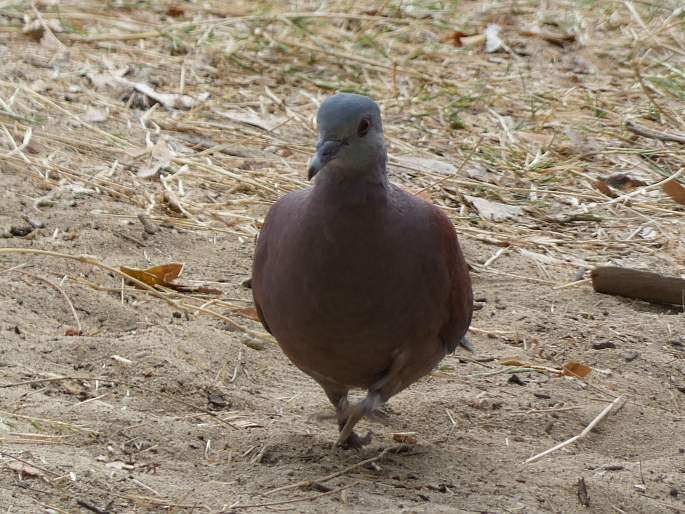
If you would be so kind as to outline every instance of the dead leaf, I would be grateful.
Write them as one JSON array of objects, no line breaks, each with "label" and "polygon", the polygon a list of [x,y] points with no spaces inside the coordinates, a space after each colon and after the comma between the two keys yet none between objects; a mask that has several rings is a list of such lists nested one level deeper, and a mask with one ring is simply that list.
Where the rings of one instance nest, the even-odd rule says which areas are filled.
[{"label": "dead leaf", "polygon": [[596,189],[607,196],[614,198],[618,196],[612,191],[612,190],[608,184],[605,179],[599,179],[595,181],[594,180],[593,184]]},{"label": "dead leaf", "polygon": [[394,159],[399,165],[403,165],[412,168],[416,168],[427,171],[447,175],[457,172],[457,168],[450,163],[441,160],[430,158],[423,158],[412,156],[401,156]]},{"label": "dead leaf", "polygon": [[491,24],[486,27],[484,32],[485,40],[485,53],[494,53],[502,49],[503,49],[503,42],[499,36],[501,29],[499,25],[495,24]]},{"label": "dead leaf", "polygon": [[180,276],[183,270],[183,264],[179,263],[170,263],[157,266],[143,270],[121,266],[120,270],[124,273],[152,287],[159,286],[165,286]]},{"label": "dead leaf", "polygon": [[609,177],[605,179],[606,183],[613,188],[622,190],[623,191],[631,191],[639,187],[645,186],[646,184],[643,180],[635,179],[628,175],[621,173],[617,173],[619,174],[614,174]]},{"label": "dead leaf", "polygon": [[484,182],[488,183],[495,184],[499,183],[500,177],[498,174],[494,173],[481,164],[479,163],[472,163],[466,165],[465,170],[466,175],[470,178]]},{"label": "dead leaf", "polygon": [[462,38],[473,36],[475,34],[471,34],[460,31],[454,31],[442,40],[446,42],[450,42],[456,47],[463,47]]},{"label": "dead leaf", "polygon": [[166,14],[171,17],[175,17],[177,18],[182,17],[185,15],[185,11],[183,7],[179,5],[172,5],[167,8]]},{"label": "dead leaf", "polygon": [[592,370],[592,368],[581,363],[572,361],[563,365],[563,376],[571,376],[579,378],[583,378],[589,374]]},{"label": "dead leaf", "polygon": [[123,266],[120,267],[120,271],[125,274],[142,282],[151,287],[161,287],[184,293],[195,294],[216,295],[220,296],[224,293],[220,290],[206,287],[197,287],[171,283],[182,274],[183,264],[177,263],[170,263],[142,270]]},{"label": "dead leaf", "polygon": [[486,40],[486,36],[483,34],[476,34],[478,35],[466,36],[460,38],[461,45],[464,47],[470,47],[484,44]]},{"label": "dead leaf", "polygon": [[467,195],[463,197],[477,210],[480,217],[484,219],[495,221],[500,221],[518,216],[523,213],[523,209],[518,206],[513,206],[487,200],[480,198]]},{"label": "dead leaf", "polygon": [[544,29],[543,29],[536,25],[527,31],[522,31],[521,34],[525,36],[536,36],[552,44],[563,47],[567,44],[575,41],[575,35],[570,33],[562,33],[554,32]]},{"label": "dead leaf", "polygon": [[685,188],[678,181],[672,180],[667,182],[662,185],[662,190],[672,199],[676,202],[682,205],[685,205]]},{"label": "dead leaf", "polygon": [[209,93],[202,93],[195,98],[190,96],[181,94],[163,93],[158,92],[148,85],[140,82],[133,82],[121,77],[114,77],[115,81],[122,85],[140,93],[169,109],[175,109],[188,110],[203,102],[209,98]]},{"label": "dead leaf", "polygon": [[34,467],[23,462],[17,461],[12,461],[7,464],[8,468],[12,470],[17,472],[22,478],[45,478],[44,472]]},{"label": "dead leaf", "polygon": [[137,172],[137,176],[141,178],[150,178],[156,176],[160,170],[168,166],[174,157],[174,154],[167,142],[162,138],[160,138],[150,151],[150,157],[145,164],[140,167]]},{"label": "dead leaf", "polygon": [[284,123],[288,119],[284,117],[268,114],[259,114],[250,110],[233,110],[231,111],[214,111],[215,113],[232,121],[257,127],[266,131],[271,131]]}]

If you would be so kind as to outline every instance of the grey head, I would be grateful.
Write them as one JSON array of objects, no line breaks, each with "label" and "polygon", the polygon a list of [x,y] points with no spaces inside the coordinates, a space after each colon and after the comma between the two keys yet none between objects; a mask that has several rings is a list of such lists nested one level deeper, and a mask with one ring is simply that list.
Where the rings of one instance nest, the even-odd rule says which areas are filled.
[{"label": "grey head", "polygon": [[335,163],[335,172],[357,175],[367,173],[385,173],[386,153],[383,136],[383,130],[380,109],[374,101],[365,96],[346,93],[341,93],[328,98],[321,104],[317,116],[317,123],[320,135],[315,154],[310,162],[308,177],[310,181],[316,174],[330,163]]}]

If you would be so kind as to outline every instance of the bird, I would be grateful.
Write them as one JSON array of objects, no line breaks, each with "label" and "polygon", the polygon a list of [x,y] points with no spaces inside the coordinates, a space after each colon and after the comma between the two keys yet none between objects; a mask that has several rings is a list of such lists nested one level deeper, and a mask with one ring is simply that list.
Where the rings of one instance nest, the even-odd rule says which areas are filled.
[{"label": "bird", "polygon": [[[465,336],[472,319],[473,297],[470,275],[453,223],[439,208],[391,183],[388,177],[387,154],[380,108],[371,98],[351,93],[338,93],[323,100],[316,116],[319,138],[307,171],[312,186],[286,194],[269,208],[256,242],[252,273],[252,289],[255,308],[263,327],[272,334],[289,360],[321,386],[335,410],[339,431],[338,446],[359,449],[371,442],[372,432],[360,437],[353,429],[359,420],[383,421],[383,404],[433,370],[443,357],[460,346],[473,349]],[[365,399],[352,404],[347,397],[352,389],[366,390]]]}]

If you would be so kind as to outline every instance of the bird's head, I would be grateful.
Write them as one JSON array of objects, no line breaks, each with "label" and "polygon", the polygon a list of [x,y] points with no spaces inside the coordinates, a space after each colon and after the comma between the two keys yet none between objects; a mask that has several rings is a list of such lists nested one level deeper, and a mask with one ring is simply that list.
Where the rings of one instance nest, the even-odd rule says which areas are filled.
[{"label": "bird's head", "polygon": [[311,180],[316,174],[330,163],[335,163],[335,168],[350,173],[363,173],[380,169],[385,170],[386,155],[380,109],[374,101],[365,96],[346,93],[341,93],[328,98],[321,104],[317,116],[317,123],[320,135],[315,154],[311,159],[307,176]]}]

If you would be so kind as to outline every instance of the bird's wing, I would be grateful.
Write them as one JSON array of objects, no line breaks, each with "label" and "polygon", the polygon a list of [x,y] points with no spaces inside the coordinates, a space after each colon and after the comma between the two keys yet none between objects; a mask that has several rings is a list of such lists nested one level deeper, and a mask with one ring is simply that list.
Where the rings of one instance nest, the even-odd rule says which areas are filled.
[{"label": "bird's wing", "polygon": [[432,206],[432,217],[441,242],[441,248],[444,255],[445,263],[449,275],[448,315],[447,319],[441,330],[440,335],[449,353],[453,352],[459,344],[470,350],[472,349],[469,341],[464,338],[471,321],[473,308],[473,296],[468,266],[463,256],[453,224],[439,208]]}]

